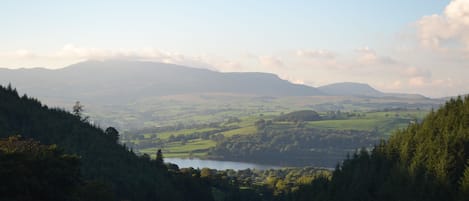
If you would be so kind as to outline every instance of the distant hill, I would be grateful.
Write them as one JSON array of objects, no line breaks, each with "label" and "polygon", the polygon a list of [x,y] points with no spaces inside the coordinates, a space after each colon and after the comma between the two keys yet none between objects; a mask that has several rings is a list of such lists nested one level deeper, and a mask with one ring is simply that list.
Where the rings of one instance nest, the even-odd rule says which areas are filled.
[{"label": "distant hill", "polygon": [[374,96],[372,97],[380,96],[384,96],[384,93],[381,92],[373,88],[367,84],[362,83],[344,82],[342,83],[336,83],[319,87],[318,89],[325,93],[326,94],[330,95],[345,96]]},{"label": "distant hill", "polygon": [[248,73],[224,73],[203,69],[192,68],[178,65],[161,63],[132,61],[85,61],[61,69],[51,70],[41,68],[12,70],[6,69],[0,69],[0,84],[13,84],[18,90],[40,98],[54,99],[81,100],[104,102],[126,102],[148,97],[194,93],[225,93],[248,94],[267,96],[307,96],[322,95],[323,93],[313,87],[291,83],[273,74],[252,72]]},{"label": "distant hill", "polygon": [[45,100],[57,100],[63,102],[71,102],[79,100],[97,104],[127,103],[151,97],[185,94],[220,93],[242,94],[279,97],[292,96],[360,96],[379,97],[426,98],[420,95],[412,94],[401,94],[383,93],[364,83],[343,82],[322,86],[318,88],[304,85],[294,84],[286,80],[282,80],[276,74],[255,72],[234,72],[226,73],[172,64],[136,61],[109,60],[107,61],[86,61],[71,65],[64,68],[53,70],[44,68],[22,69],[8,69],[0,68],[0,84],[6,85],[10,83],[20,91]]},{"label": "distant hill", "polygon": [[322,86],[317,88],[322,92],[327,95],[340,96],[357,96],[380,97],[397,97],[401,98],[422,99],[427,97],[417,94],[394,93],[385,93],[377,90],[372,87],[368,84],[364,83],[344,82],[340,83],[336,83]]},{"label": "distant hill", "polygon": [[[193,68],[179,65],[150,62],[109,60],[107,61],[87,61],[54,70],[44,68],[24,69],[10,69],[0,68],[0,84],[6,85],[11,83],[21,94],[25,93],[39,99],[48,105],[70,109],[75,101],[79,101],[85,105],[85,113],[96,123],[102,125],[110,125],[123,129],[168,125],[181,123],[188,124],[198,124],[204,119],[203,123],[223,121],[228,114],[241,116],[276,111],[284,111],[286,107],[297,110],[310,108],[316,111],[344,110],[342,101],[355,102],[354,107],[376,109],[381,109],[389,107],[412,108],[432,108],[428,105],[438,104],[443,101],[434,101],[419,95],[393,94],[382,93],[365,84],[345,83],[317,88],[309,86],[294,84],[273,74],[255,72],[239,73],[225,73],[204,69]],[[378,98],[375,104],[364,103],[371,98]],[[350,100],[351,96],[358,97]]]}]

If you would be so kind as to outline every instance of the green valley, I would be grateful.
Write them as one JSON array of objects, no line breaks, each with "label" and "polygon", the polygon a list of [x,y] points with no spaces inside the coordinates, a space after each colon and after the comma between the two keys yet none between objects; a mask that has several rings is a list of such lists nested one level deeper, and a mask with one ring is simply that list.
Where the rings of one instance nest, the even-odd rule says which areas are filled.
[{"label": "green valley", "polygon": [[[331,167],[347,154],[361,147],[371,147],[382,139],[386,139],[394,131],[406,127],[410,124],[419,122],[428,111],[419,109],[385,109],[381,111],[353,112],[330,111],[318,113],[319,119],[311,121],[299,119],[289,120],[279,118],[291,114],[282,112],[242,117],[231,117],[220,122],[186,126],[182,125],[142,129],[143,130],[128,131],[122,135],[122,142],[140,152],[154,157],[156,150],[161,148],[167,157],[186,158],[199,158],[242,161],[255,161],[259,163],[294,166],[303,165],[319,165]],[[289,136],[283,139],[287,144],[281,146],[270,155],[259,158],[254,158],[248,155],[241,157],[228,157],[226,147],[237,145],[248,146],[252,149],[266,148],[275,146],[272,142],[264,140],[255,145],[243,145],[242,141],[253,141],[259,136],[270,132],[274,137]],[[276,162],[273,158],[280,161],[278,155],[274,157],[276,152],[283,152],[287,149],[299,149],[305,154],[319,148],[310,144],[309,147],[300,147],[297,141],[306,140],[312,140],[316,141],[328,139],[328,143],[341,143],[338,147],[317,151],[319,155],[314,157],[329,158],[328,162],[322,162],[318,164],[299,156],[298,152],[292,153],[289,161]],[[358,135],[364,138],[358,141],[347,141],[351,135]],[[299,138],[288,144],[287,139],[295,135]],[[239,152],[253,152],[238,146]],[[327,155],[333,153],[334,157]],[[301,161],[308,161],[307,164]]]}]

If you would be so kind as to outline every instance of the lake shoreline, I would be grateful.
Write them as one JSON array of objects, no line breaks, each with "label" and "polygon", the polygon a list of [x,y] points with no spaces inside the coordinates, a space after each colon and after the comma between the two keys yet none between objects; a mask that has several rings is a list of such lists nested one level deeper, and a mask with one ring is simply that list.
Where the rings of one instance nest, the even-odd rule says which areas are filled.
[{"label": "lake shoreline", "polygon": [[289,168],[286,166],[268,165],[264,164],[260,164],[248,162],[230,161],[220,160],[216,160],[200,158],[194,158],[166,158],[164,159],[166,163],[170,163],[178,165],[179,168],[188,168],[190,167],[202,169],[203,168],[207,168],[221,170],[231,169],[235,170],[254,169],[264,170],[269,169],[274,169]]}]

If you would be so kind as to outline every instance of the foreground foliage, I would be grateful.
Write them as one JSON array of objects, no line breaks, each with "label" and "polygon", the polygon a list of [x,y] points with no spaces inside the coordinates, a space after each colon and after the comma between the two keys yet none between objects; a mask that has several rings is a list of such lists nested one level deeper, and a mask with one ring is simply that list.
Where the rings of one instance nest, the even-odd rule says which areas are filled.
[{"label": "foreground foliage", "polygon": [[[0,188],[2,192],[7,191],[12,194],[0,194],[0,198],[9,198],[15,195],[20,195],[40,191],[47,195],[55,194],[46,190],[55,189],[65,194],[71,191],[64,188],[70,185],[62,185],[65,181],[54,181],[49,184],[49,179],[55,178],[50,175],[57,171],[58,176],[64,174],[64,178],[70,180],[71,189],[79,176],[88,183],[83,190],[96,188],[108,189],[118,200],[213,200],[210,187],[195,178],[183,174],[168,172],[165,166],[159,162],[144,156],[139,157],[126,147],[116,143],[116,136],[114,132],[105,132],[100,128],[89,123],[79,115],[73,115],[63,110],[57,109],[51,109],[34,99],[24,96],[20,97],[15,90],[10,87],[6,88],[0,87],[0,137],[4,138],[17,134],[40,141],[44,145],[56,144],[64,150],[63,154],[73,154],[80,157],[80,165],[72,158],[61,157],[62,152],[54,152],[27,140],[31,147],[40,150],[36,153],[22,152],[12,152],[4,148],[2,156],[5,163],[1,164],[0,170],[6,175],[10,175],[8,171],[16,171],[14,178],[2,177],[2,181],[7,178],[11,185],[7,188]],[[100,201],[97,194],[89,193],[86,195]],[[47,200],[66,200],[59,197],[53,199],[43,198]],[[34,200],[40,200],[41,197],[33,196]],[[24,170],[16,168],[19,166],[26,168]],[[45,181],[49,185],[42,185]],[[42,170],[48,167],[47,171]],[[41,157],[45,157],[44,161]]]},{"label": "foreground foliage", "polygon": [[81,181],[80,177],[79,158],[75,156],[65,154],[55,146],[46,146],[32,140],[20,140],[18,136],[14,136],[0,141],[0,177],[2,181],[0,184],[0,195],[13,200],[68,200],[72,199],[72,194],[77,193]]}]

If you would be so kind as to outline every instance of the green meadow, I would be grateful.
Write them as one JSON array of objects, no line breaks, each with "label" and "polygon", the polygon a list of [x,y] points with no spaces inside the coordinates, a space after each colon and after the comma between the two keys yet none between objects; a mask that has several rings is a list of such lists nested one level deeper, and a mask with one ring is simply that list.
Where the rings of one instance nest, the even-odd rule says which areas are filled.
[{"label": "green meadow", "polygon": [[[238,122],[223,122],[216,124],[216,127],[210,127],[208,123],[205,127],[191,128],[185,128],[162,132],[146,133],[132,133],[132,137],[139,136],[143,136],[136,139],[127,138],[123,142],[137,147],[136,151],[148,154],[153,157],[158,149],[162,149],[166,157],[189,158],[191,157],[204,158],[208,157],[210,149],[217,147],[217,139],[223,138],[224,139],[229,139],[235,136],[244,136],[255,135],[259,132],[259,128],[255,125],[258,120],[262,119],[271,123],[265,126],[265,129],[288,132],[298,128],[299,122],[277,121],[274,119],[285,112],[272,112],[266,114],[262,113],[238,118]],[[421,120],[428,111],[422,110],[394,110],[392,111],[379,111],[357,112],[351,112],[354,116],[338,119],[312,121],[300,122],[303,128],[312,128],[324,130],[346,130],[371,131],[382,138],[387,138],[393,131],[407,127],[410,124]],[[158,142],[160,143],[152,147],[138,148],[141,144]],[[211,132],[211,134],[205,137],[197,137],[197,134]],[[328,114],[324,112],[320,112],[321,117]],[[217,132],[221,129],[225,129],[225,131]]]}]

